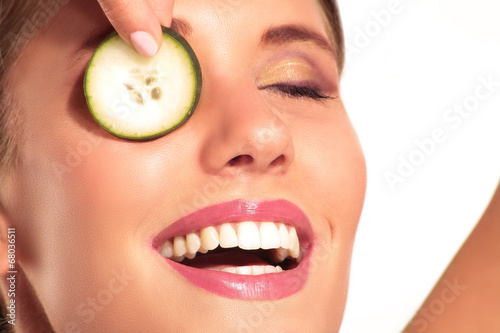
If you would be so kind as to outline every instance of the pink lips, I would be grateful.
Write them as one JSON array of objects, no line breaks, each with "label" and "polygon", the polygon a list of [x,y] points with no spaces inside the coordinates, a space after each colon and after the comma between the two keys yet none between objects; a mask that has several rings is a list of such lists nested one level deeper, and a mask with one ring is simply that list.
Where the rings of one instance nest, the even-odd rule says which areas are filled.
[{"label": "pink lips", "polygon": [[[203,208],[178,220],[155,237],[152,242],[152,246],[157,253],[166,240],[177,235],[181,235],[207,227],[229,222],[252,221],[278,221],[295,227],[301,244],[301,249],[308,249],[313,247],[313,233],[311,223],[303,211],[291,202],[284,200],[262,201],[249,201],[240,199]],[[302,289],[307,279],[309,269],[310,251],[307,251],[305,256],[296,268],[279,273],[275,273],[260,275],[241,275],[195,268],[180,264],[165,258],[168,264],[192,283],[208,291],[228,298],[251,299],[279,299],[287,297]]]}]

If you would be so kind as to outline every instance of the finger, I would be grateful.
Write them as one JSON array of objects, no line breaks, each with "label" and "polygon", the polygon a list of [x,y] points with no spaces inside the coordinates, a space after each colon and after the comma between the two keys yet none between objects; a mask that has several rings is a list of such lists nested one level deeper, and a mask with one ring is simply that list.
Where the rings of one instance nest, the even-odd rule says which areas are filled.
[{"label": "finger", "polygon": [[150,4],[148,0],[98,0],[105,14],[115,29],[124,41],[132,47],[139,53],[144,56],[149,57],[153,56],[158,50],[161,43],[162,35],[160,22]]},{"label": "finger", "polygon": [[170,27],[172,19],[173,14],[174,0],[149,0],[150,5],[155,14],[162,26],[169,27]]}]

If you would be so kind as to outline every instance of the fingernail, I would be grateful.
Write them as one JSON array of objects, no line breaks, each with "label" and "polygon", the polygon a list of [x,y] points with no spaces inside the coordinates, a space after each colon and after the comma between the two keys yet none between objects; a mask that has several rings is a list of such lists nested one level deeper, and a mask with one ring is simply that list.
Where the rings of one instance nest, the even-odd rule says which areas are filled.
[{"label": "fingernail", "polygon": [[136,31],[131,34],[130,37],[131,42],[137,52],[146,57],[151,57],[156,54],[158,50],[158,46],[155,40],[149,33],[141,31]]}]

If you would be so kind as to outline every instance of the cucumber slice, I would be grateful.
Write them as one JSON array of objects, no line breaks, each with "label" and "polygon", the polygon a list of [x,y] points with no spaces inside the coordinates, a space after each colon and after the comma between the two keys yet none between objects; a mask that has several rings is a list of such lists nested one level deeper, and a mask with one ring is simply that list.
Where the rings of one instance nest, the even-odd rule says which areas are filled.
[{"label": "cucumber slice", "polygon": [[96,121],[106,130],[117,137],[137,141],[151,140],[162,136],[176,129],[188,120],[193,113],[200,97],[202,80],[200,66],[195,54],[185,39],[173,30],[164,27],[162,47],[154,57],[150,58],[143,57],[131,48],[114,32],[98,47],[88,65],[84,80],[84,91],[89,109]]}]

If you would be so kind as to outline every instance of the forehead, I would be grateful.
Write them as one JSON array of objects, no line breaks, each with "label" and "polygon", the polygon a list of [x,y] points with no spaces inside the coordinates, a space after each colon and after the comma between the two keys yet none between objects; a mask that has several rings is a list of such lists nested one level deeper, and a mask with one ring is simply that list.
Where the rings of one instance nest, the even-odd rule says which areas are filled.
[{"label": "forehead", "polygon": [[[320,3],[316,0],[255,0],[251,1],[237,0],[176,0],[174,10],[174,20],[179,17],[181,22],[188,22],[189,29],[184,29],[185,25],[178,25],[177,28],[183,28],[181,33],[194,30],[195,34],[207,40],[213,41],[227,39],[234,40],[234,36],[242,37],[240,43],[246,40],[243,36],[249,36],[252,29],[263,35],[265,29],[271,26],[294,24],[305,26],[315,31],[328,40],[331,47],[335,42],[331,40],[326,17]],[[62,45],[77,45],[82,48],[95,48],[113,29],[97,2],[93,0],[54,0],[60,4],[60,10],[41,34],[45,42]],[[216,43],[212,43],[216,49],[221,50],[226,46]]]},{"label": "forehead", "polygon": [[[182,15],[199,22],[198,18],[212,18],[213,25],[206,30],[210,31],[213,28],[232,21],[233,14],[243,9],[249,14],[247,19],[255,21],[255,17],[251,17],[252,13],[257,14],[260,22],[271,21],[278,25],[284,16],[291,18],[295,16],[296,20],[309,24],[326,23],[327,19],[321,7],[322,0],[255,0],[251,1],[237,0],[209,0],[205,1],[175,0],[174,15]],[[51,0],[47,1],[37,0],[25,0],[23,5],[14,6],[20,9],[20,19],[25,23],[17,38],[19,42],[27,42],[41,31],[49,31],[53,34],[57,34],[57,31],[63,31],[78,39],[80,30],[85,30],[90,34],[95,34],[95,30],[112,29],[96,0]],[[311,15],[311,8],[315,17]],[[252,7],[252,11],[247,9]],[[241,16],[238,20],[242,21]]]},{"label": "forehead", "polygon": [[[254,0],[250,1],[240,0],[176,0],[174,7],[174,17],[181,16],[193,24],[203,22],[206,26],[208,32],[216,30],[218,27],[237,28],[239,22],[250,21],[257,24],[280,24],[287,20],[295,20],[303,24],[314,25],[321,29],[327,21],[319,0]],[[38,13],[34,16],[43,14],[44,17],[50,17],[54,21],[58,22],[58,27],[70,31],[83,27],[89,30],[102,28],[110,25],[96,0],[53,0],[41,6],[40,1],[28,0],[37,2]]]}]

